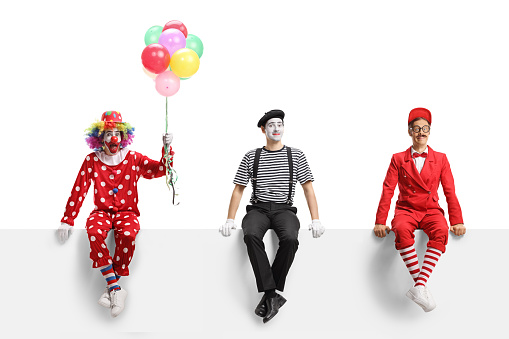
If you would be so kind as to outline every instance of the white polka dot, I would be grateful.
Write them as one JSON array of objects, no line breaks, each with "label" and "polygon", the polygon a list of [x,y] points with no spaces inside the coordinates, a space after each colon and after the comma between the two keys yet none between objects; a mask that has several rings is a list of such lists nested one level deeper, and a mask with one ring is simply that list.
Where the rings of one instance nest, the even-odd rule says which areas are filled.
[{"label": "white polka dot", "polygon": [[138,221],[136,220],[133,221],[136,223],[138,223]]},{"label": "white polka dot", "polygon": [[96,240],[95,236],[91,236],[90,239],[91,241],[95,241]]},{"label": "white polka dot", "polygon": [[150,170],[148,170],[147,173],[152,173],[152,171]]},{"label": "white polka dot", "polygon": [[121,221],[117,221],[117,225],[121,223]]},{"label": "white polka dot", "polygon": [[132,169],[132,170],[136,170],[136,168],[133,164]]},{"label": "white polka dot", "polygon": [[128,210],[132,210],[132,207],[128,207]]},{"label": "white polka dot", "polygon": [[97,267],[98,266],[97,262],[94,262],[94,267]]},{"label": "white polka dot", "polygon": [[86,159],[88,162],[90,160],[90,156],[87,156]]},{"label": "white polka dot", "polygon": [[90,249],[90,254],[92,251],[92,249]]},{"label": "white polka dot", "polygon": [[98,225],[102,225],[102,222],[98,221],[97,223]]},{"label": "white polka dot", "polygon": [[147,165],[148,164],[148,160],[145,160],[144,163],[144,165]]},{"label": "white polka dot", "polygon": [[98,257],[101,258],[103,257],[103,254],[102,253],[98,253]]},{"label": "white polka dot", "polygon": [[128,215],[125,215],[124,218],[125,219],[129,217]]},{"label": "white polka dot", "polygon": [[99,208],[95,205],[94,204],[94,209],[97,210]]},{"label": "white polka dot", "polygon": [[72,201],[68,204],[71,206],[74,206],[75,203]]},{"label": "white polka dot", "polygon": [[110,221],[108,220],[105,221],[107,222],[105,223],[110,224]]},{"label": "white polka dot", "polygon": [[136,202],[136,198],[134,198],[134,202]]},{"label": "white polka dot", "polygon": [[123,250],[124,253],[127,253],[128,252],[128,248],[126,246]]},{"label": "white polka dot", "polygon": [[83,197],[86,197],[87,193],[85,193],[84,192]]},{"label": "white polka dot", "polygon": [[93,227],[93,225],[89,226],[89,229],[92,229]]},{"label": "white polka dot", "polygon": [[93,169],[89,168],[87,169],[90,174],[92,171],[92,170]]},{"label": "white polka dot", "polygon": [[106,185],[105,182],[101,182],[101,186],[105,187],[104,186]]},{"label": "white polka dot", "polygon": [[140,168],[139,167],[138,165],[136,168],[136,169],[138,172]]},{"label": "white polka dot", "polygon": [[108,259],[108,263],[110,263],[111,265],[112,261],[111,259],[110,259]]},{"label": "white polka dot", "polygon": [[94,220],[94,217],[90,217],[89,220]]},{"label": "white polka dot", "polygon": [[65,215],[64,220],[67,220],[69,218],[66,216]]},{"label": "white polka dot", "polygon": [[128,259],[130,262],[131,258],[131,257],[129,257]]},{"label": "white polka dot", "polygon": [[130,178],[130,175],[126,175],[125,178],[127,180],[131,179]]},{"label": "white polka dot", "polygon": [[131,151],[130,154],[133,155],[136,153],[133,151]]},{"label": "white polka dot", "polygon": [[134,159],[136,159],[136,155],[134,155]]},{"label": "white polka dot", "polygon": [[126,193],[129,195],[133,194],[132,193],[132,191],[130,190]]},{"label": "white polka dot", "polygon": [[123,163],[125,165],[128,163],[127,160],[124,160]]},{"label": "white polka dot", "polygon": [[98,190],[96,188],[94,191],[96,195],[98,191]]},{"label": "white polka dot", "polygon": [[112,206],[107,207],[110,209],[111,209],[114,207]]},{"label": "white polka dot", "polygon": [[125,269],[125,264],[123,264],[122,267],[122,269]]},{"label": "white polka dot", "polygon": [[125,225],[130,225],[130,223],[125,223]]},{"label": "white polka dot", "polygon": [[[102,234],[102,230],[100,229],[98,229],[98,233],[101,234]],[[98,221],[98,223],[99,223],[99,222]],[[102,224],[101,223],[101,225],[102,225]]]},{"label": "white polka dot", "polygon": [[130,232],[129,231],[125,231],[124,234],[124,235],[129,236],[130,234]]},{"label": "white polka dot", "polygon": [[121,183],[119,186],[118,184],[118,189],[122,189],[123,187],[123,186]]},{"label": "white polka dot", "polygon": [[135,241],[132,241],[132,245],[134,246],[135,245]]},{"label": "white polka dot", "polygon": [[135,181],[133,184],[135,187],[137,185]]},{"label": "white polka dot", "polygon": [[96,157],[94,157],[94,161],[98,161],[98,158]]},{"label": "white polka dot", "polygon": [[87,182],[84,182],[84,186],[88,185],[87,184]]},{"label": "white polka dot", "polygon": [[102,198],[99,200],[104,203],[106,201],[104,200],[106,199]]},{"label": "white polka dot", "polygon": [[121,172],[121,170],[117,170],[117,174],[120,174]]},{"label": "white polka dot", "polygon": [[111,190],[107,193],[109,193],[109,195],[113,195],[113,191]]},{"label": "white polka dot", "polygon": [[163,169],[163,166],[160,166],[159,169],[159,171],[163,171],[164,167]]},{"label": "white polka dot", "polygon": [[106,170],[106,167],[104,166],[101,167],[102,170]]},{"label": "white polka dot", "polygon": [[152,175],[152,178],[156,177],[154,176],[156,175]]},{"label": "white polka dot", "polygon": [[81,171],[81,172],[82,177],[85,173],[84,171]]},{"label": "white polka dot", "polygon": [[122,204],[125,204],[125,200],[123,198],[121,201]]},{"label": "white polka dot", "polygon": [[106,248],[106,245],[105,244],[101,244],[102,249],[103,248]]},{"label": "white polka dot", "polygon": [[80,187],[78,185],[75,189],[76,191],[80,191]]},{"label": "white polka dot", "polygon": [[[122,240],[120,240],[120,246],[122,244]],[[121,231],[121,230],[120,229],[120,231]]]},{"label": "white polka dot", "polygon": [[72,216],[75,216],[76,214],[76,212],[72,212]]},{"label": "white polka dot", "polygon": [[116,261],[119,261],[120,259],[120,257],[118,255],[116,258]]},{"label": "white polka dot", "polygon": [[81,196],[77,199],[81,202],[82,201],[82,197]]},{"label": "white polka dot", "polygon": [[98,177],[98,173],[96,172],[94,172],[94,177]]},{"label": "white polka dot", "polygon": [[99,213],[99,217],[103,217],[103,216],[102,212],[100,215]]}]

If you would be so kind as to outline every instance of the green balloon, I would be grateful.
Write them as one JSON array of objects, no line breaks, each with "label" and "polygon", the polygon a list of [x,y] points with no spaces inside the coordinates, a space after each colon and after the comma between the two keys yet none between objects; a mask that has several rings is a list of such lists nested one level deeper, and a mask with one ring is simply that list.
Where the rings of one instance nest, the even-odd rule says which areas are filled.
[{"label": "green balloon", "polygon": [[188,36],[186,39],[186,48],[190,49],[196,52],[200,59],[203,53],[203,44],[199,37],[196,36],[192,34],[188,34]]},{"label": "green balloon", "polygon": [[154,43],[158,43],[159,37],[161,35],[163,28],[164,27],[159,26],[155,25],[157,26],[152,26],[152,27],[148,29],[145,35],[144,39],[146,46],[147,46]]}]

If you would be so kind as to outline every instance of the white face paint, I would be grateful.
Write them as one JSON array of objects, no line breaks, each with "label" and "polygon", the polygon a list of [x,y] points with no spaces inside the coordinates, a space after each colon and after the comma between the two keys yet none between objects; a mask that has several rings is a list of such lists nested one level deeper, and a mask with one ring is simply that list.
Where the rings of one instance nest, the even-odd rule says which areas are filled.
[{"label": "white face paint", "polygon": [[283,122],[281,118],[273,118],[268,120],[265,126],[265,133],[268,138],[274,141],[280,141],[282,138],[284,131],[284,126]]},{"label": "white face paint", "polygon": [[117,128],[113,128],[113,129],[106,130],[104,133],[104,138],[105,150],[107,154],[112,155],[116,154],[120,149],[121,137],[121,133]]}]

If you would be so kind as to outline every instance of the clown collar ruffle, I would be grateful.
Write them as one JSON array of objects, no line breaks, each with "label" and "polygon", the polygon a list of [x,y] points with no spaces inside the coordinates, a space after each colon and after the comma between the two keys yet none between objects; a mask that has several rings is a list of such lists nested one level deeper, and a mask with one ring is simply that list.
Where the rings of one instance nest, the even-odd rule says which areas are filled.
[{"label": "clown collar ruffle", "polygon": [[111,156],[106,154],[104,151],[96,151],[95,153],[99,160],[105,164],[111,166],[115,166],[121,163],[125,158],[129,151],[127,148],[123,148],[116,154]]}]

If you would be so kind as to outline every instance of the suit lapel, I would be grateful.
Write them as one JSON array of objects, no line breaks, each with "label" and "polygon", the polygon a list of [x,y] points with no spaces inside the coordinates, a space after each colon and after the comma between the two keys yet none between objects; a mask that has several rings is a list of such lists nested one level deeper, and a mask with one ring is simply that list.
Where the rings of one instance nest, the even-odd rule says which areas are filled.
[{"label": "suit lapel", "polygon": [[428,145],[428,155],[426,159],[422,170],[421,171],[420,175],[423,181],[426,185],[428,188],[431,184],[430,181],[432,178],[436,168],[436,164],[434,152]]},{"label": "suit lapel", "polygon": [[418,171],[413,160],[411,156],[411,148],[408,148],[406,152],[405,153],[404,162],[402,166],[409,175],[423,188],[427,190],[428,190],[428,188]]}]

